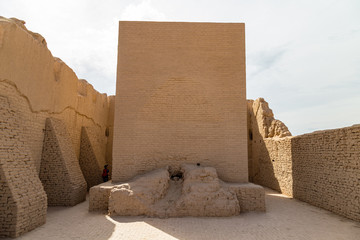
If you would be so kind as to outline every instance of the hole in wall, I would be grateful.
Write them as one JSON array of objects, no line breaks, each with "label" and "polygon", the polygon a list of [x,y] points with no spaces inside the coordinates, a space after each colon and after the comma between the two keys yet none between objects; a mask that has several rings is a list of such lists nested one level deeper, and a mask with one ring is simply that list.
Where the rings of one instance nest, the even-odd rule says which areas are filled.
[{"label": "hole in wall", "polygon": [[108,137],[109,137],[109,130],[108,126],[105,130],[105,136]]},{"label": "hole in wall", "polygon": [[252,140],[253,140],[253,134],[251,130],[249,130],[249,139]]},{"label": "hole in wall", "polygon": [[183,179],[183,172],[179,171],[175,171],[172,173],[170,173],[170,179],[174,181],[178,181]]},{"label": "hole in wall", "polygon": [[183,171],[178,167],[169,167],[168,170],[170,176],[170,180],[174,181],[178,181],[183,179]]}]

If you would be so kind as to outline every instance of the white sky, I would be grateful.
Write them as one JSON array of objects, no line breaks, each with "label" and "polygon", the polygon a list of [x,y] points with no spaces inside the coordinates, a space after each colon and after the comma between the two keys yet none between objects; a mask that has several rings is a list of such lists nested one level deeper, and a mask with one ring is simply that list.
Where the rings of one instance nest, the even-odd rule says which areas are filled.
[{"label": "white sky", "polygon": [[247,99],[263,97],[268,101],[277,118],[283,121],[294,135],[325,129],[343,127],[360,123],[360,0],[271,0],[107,0],[64,0],[60,1],[42,0],[0,0],[0,16],[18,18],[26,21],[28,29],[44,36],[53,55],[60,58],[72,68],[79,78],[86,79],[99,91],[111,94],[115,93],[117,55],[118,20],[233,22],[245,22],[246,34],[247,76]]}]

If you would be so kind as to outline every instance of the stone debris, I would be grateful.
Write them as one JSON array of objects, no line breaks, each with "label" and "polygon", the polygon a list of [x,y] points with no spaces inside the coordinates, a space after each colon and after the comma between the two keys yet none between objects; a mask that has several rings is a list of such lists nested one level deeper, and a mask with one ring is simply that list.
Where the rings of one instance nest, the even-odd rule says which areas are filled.
[{"label": "stone debris", "polygon": [[203,167],[191,165],[183,165],[182,169],[184,172],[184,181],[182,187],[182,195],[176,203],[175,206],[175,215],[184,216],[227,216],[238,215],[240,212],[240,206],[237,198],[235,192],[223,187],[217,175],[215,168],[209,167]]},{"label": "stone debris", "polygon": [[122,184],[114,187],[111,191],[109,202],[109,211],[111,215],[137,216],[138,215],[156,215],[156,211],[154,207],[155,202],[164,197],[167,192],[169,185],[169,172],[165,169],[160,169],[141,176],[128,183]]}]

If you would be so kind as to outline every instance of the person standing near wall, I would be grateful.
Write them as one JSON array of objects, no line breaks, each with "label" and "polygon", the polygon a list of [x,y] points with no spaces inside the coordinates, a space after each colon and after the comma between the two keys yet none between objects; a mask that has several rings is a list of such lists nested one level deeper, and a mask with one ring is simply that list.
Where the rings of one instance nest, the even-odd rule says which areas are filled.
[{"label": "person standing near wall", "polygon": [[106,165],[108,164],[104,165],[103,174],[102,172],[102,177],[104,182],[107,182],[108,180],[109,169],[107,169],[108,165]]}]

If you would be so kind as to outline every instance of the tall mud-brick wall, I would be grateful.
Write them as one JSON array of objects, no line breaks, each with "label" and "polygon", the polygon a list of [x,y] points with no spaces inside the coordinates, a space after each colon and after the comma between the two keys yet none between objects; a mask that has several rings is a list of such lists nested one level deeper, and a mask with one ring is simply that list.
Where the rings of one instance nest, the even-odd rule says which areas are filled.
[{"label": "tall mud-brick wall", "polygon": [[[46,119],[51,117],[62,121],[69,135],[67,146],[72,150],[77,162],[80,154],[80,144],[81,130],[83,126],[97,129],[97,138],[102,139],[103,145],[98,147],[103,148],[105,153],[107,142],[106,130],[108,126],[109,102],[106,94],[101,94],[94,90],[92,86],[84,80],[79,80],[73,71],[61,60],[53,57],[47,47],[45,39],[39,34],[27,30],[23,21],[19,20],[0,17],[0,97],[7,100],[0,103],[1,111],[5,110],[11,114],[16,114],[16,130],[21,136],[21,148],[29,149],[18,154],[12,153],[14,146],[8,143],[14,140],[6,134],[1,133],[0,142],[1,146],[0,151],[2,157],[4,153],[7,158],[1,158],[1,164],[2,172],[10,167],[2,161],[11,162],[14,173],[11,178],[7,173],[1,174],[1,184],[5,186],[0,188],[0,196],[10,193],[9,199],[13,199],[14,208],[19,209],[23,207],[21,201],[17,201],[19,191],[23,199],[29,199],[28,204],[32,206],[41,205],[46,197],[36,198],[37,194],[44,193],[41,185],[35,188],[30,187],[23,191],[23,187],[30,181],[25,181],[21,186],[23,172],[15,172],[23,168],[33,169],[33,176],[40,183],[39,177],[43,148]],[[7,236],[14,236],[30,230],[36,225],[44,223],[45,216],[41,215],[43,208],[33,212],[30,207],[28,211],[22,211],[22,217],[16,219],[12,224],[19,226],[25,222],[30,221],[32,226],[21,229],[15,228],[14,233],[6,232]],[[13,128],[11,121],[7,121],[5,115],[1,114],[0,120],[2,130],[7,131]],[[4,212],[0,210],[0,225],[3,225],[9,221]],[[73,181],[75,189],[82,191],[84,184],[77,181]],[[75,174],[81,174],[81,170],[73,168],[64,168],[69,174],[76,169]],[[54,191],[60,194],[62,190],[54,185]],[[53,163],[49,160],[44,166]],[[51,175],[54,171],[47,171]]]},{"label": "tall mud-brick wall", "polygon": [[280,121],[275,119],[272,111],[269,107],[267,102],[262,98],[254,100],[248,100],[248,104],[249,148],[249,180],[260,185],[266,186],[291,196],[292,194],[292,176],[291,153],[291,134],[286,126]]},{"label": "tall mud-brick wall", "polygon": [[175,168],[182,163],[198,163],[216,168],[221,179],[234,182],[248,182],[247,129],[246,125],[247,117],[245,79],[245,33],[244,24],[239,23],[126,22],[119,22],[118,74],[115,107],[113,163],[113,181],[125,181],[139,174],[168,165]]},{"label": "tall mud-brick wall", "polygon": [[31,230],[45,223],[46,219],[47,199],[44,189],[40,181],[31,157],[30,151],[23,136],[21,122],[19,118],[18,112],[12,109],[8,97],[0,95],[0,114],[1,118],[0,125],[0,237],[16,237],[23,233]]},{"label": "tall mud-brick wall", "polygon": [[344,216],[354,220],[360,221],[360,124],[355,126],[338,129],[319,131],[294,137],[291,142],[292,150],[293,191],[293,196],[298,199],[323,208]]},{"label": "tall mud-brick wall", "polygon": [[73,206],[85,200],[86,196],[86,182],[80,169],[79,162],[72,147],[69,135],[65,125],[60,119],[48,118],[46,121],[44,141],[42,155],[40,174],[40,178],[42,182],[48,198],[48,206]]},{"label": "tall mud-brick wall", "polygon": [[298,199],[360,222],[360,125],[338,129],[321,131],[292,137],[284,124],[278,120],[274,119],[273,113],[265,100],[261,98],[254,101],[249,99],[248,103],[249,149],[249,175],[250,181],[273,189]]}]

